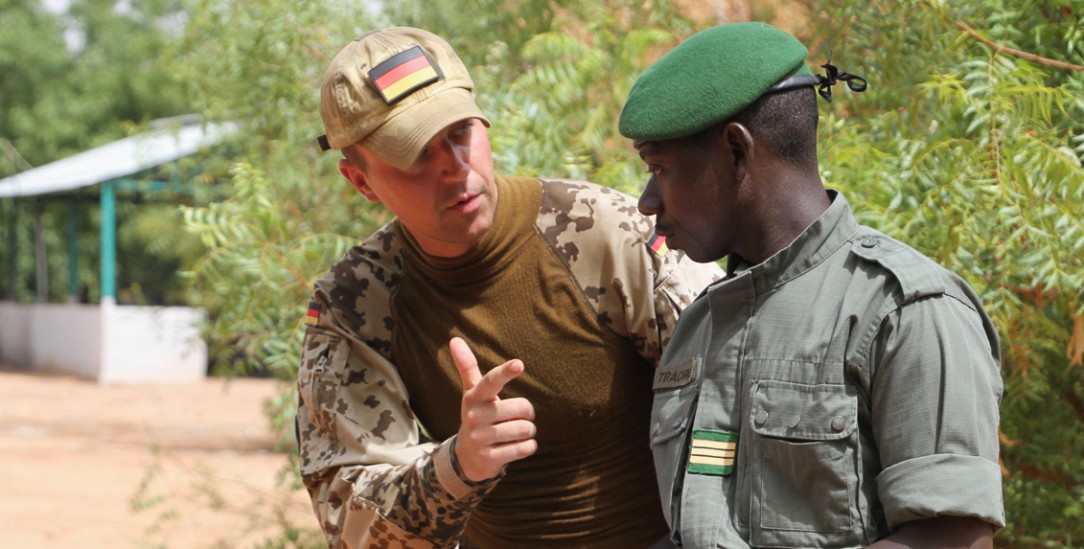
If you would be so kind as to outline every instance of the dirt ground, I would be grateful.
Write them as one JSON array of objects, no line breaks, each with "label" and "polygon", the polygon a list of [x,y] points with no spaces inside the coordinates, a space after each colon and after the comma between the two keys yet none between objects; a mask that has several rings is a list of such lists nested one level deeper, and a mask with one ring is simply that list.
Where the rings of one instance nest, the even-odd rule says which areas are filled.
[{"label": "dirt ground", "polygon": [[97,548],[172,548],[257,547],[281,538],[288,527],[314,534],[316,524],[304,492],[282,489],[278,480],[288,463],[285,455],[273,452],[275,441],[263,411],[265,402],[283,390],[282,383],[264,379],[208,380],[192,383],[101,386],[93,382],[64,376],[30,374],[0,366],[0,548],[27,549],[62,547]]}]

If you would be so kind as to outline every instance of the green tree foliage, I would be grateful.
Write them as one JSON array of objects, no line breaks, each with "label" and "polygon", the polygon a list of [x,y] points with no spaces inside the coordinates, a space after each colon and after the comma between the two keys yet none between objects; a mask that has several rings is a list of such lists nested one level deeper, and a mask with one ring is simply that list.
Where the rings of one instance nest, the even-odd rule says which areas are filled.
[{"label": "green tree foliage", "polygon": [[[170,67],[161,63],[160,56],[181,27],[169,24],[180,10],[179,2],[168,0],[131,1],[127,10],[117,10],[113,0],[73,0],[66,15],[45,13],[39,0],[4,0],[0,5],[0,82],[0,142],[6,142],[4,155],[0,156],[0,178],[123,137],[137,125],[156,118],[183,114],[186,101]],[[69,49],[63,36],[67,29],[75,42]]]},{"label": "green tree foliage", "polygon": [[[145,0],[120,3],[110,0],[73,0],[64,14],[44,12],[41,0],[4,0],[0,2],[0,134],[0,177],[5,177],[142,131],[150,120],[184,114],[188,109],[185,93],[171,67],[161,62],[163,53],[178,39],[183,19],[179,2],[171,0]],[[72,194],[0,201],[4,223],[0,224],[0,273],[5,291],[13,288],[11,299],[30,300],[36,291],[33,227],[35,216],[40,215],[47,254],[48,300],[57,301],[67,299],[68,279],[67,241],[70,222],[75,222],[80,256],[76,286],[87,288],[90,300],[98,299],[99,216],[96,191],[88,190]],[[182,304],[186,300],[184,283],[173,275],[179,266],[202,255],[198,240],[176,229],[181,216],[172,205],[146,203],[150,196],[143,193],[124,193],[118,208],[118,301],[130,303]],[[185,163],[152,175],[168,178],[185,177]],[[154,199],[189,200],[187,196],[162,196]],[[8,280],[13,265],[16,280]]]},{"label": "green tree foliage", "polygon": [[[945,2],[938,0],[806,0],[744,5],[752,10],[706,10],[696,2],[534,0],[512,4],[501,0],[388,2],[384,14],[364,13],[358,5],[291,3],[280,0],[196,0],[177,66],[202,111],[217,119],[241,120],[247,126],[230,182],[231,197],[211,206],[184,210],[187,225],[211,250],[193,270],[196,281],[214,298],[215,334],[238,345],[227,349],[243,367],[267,369],[288,380],[296,371],[303,312],[312,283],[342,251],[391,218],[381,206],[366,203],[336,172],[336,153],[319,153],[311,139],[322,131],[317,111],[319,79],[324,66],[346,41],[371,28],[393,24],[421,26],[447,37],[471,68],[481,105],[494,122],[490,135],[501,172],[587,178],[637,194],[645,176],[630,146],[616,131],[616,119],[631,83],[652,60],[689,34],[740,12],[782,25],[811,45],[811,62],[832,56],[840,69],[867,77],[870,91],[857,95],[836,87],[836,102],[823,105],[821,167],[827,184],[844,190],[863,221],[905,241],[964,276],[983,297],[1001,335],[1006,389],[1002,410],[1003,458],[1008,525],[997,541],[1004,547],[1070,547],[1084,539],[1084,452],[1081,354],[1084,350],[1082,195],[1084,191],[1083,73],[1071,67],[1084,64],[1080,2],[1050,0]],[[288,424],[293,398],[283,398],[275,409],[282,424]]]},{"label": "green tree foliage", "polygon": [[267,371],[287,379],[295,371],[299,348],[298,330],[315,276],[369,232],[391,218],[379,208],[370,207],[337,172],[337,156],[320,152],[314,138],[323,132],[318,113],[319,80],[325,66],[340,47],[366,28],[366,14],[346,11],[346,7],[270,0],[239,2],[200,0],[193,3],[184,43],[173,63],[201,110],[213,119],[237,121],[243,125],[230,173],[228,199],[203,207],[184,208],[185,223],[211,251],[189,271],[212,317],[210,337],[214,357],[224,373]]}]

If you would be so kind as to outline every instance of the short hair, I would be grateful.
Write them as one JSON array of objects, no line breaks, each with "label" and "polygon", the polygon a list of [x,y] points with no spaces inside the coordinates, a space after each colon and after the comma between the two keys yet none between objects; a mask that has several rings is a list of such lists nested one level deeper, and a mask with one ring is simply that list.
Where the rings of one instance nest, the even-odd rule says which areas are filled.
[{"label": "short hair", "polygon": [[362,145],[356,143],[340,149],[343,155],[347,160],[352,162],[364,173],[367,168],[364,157],[356,148]]},{"label": "short hair", "polygon": [[803,87],[763,95],[732,118],[729,122],[739,122],[746,126],[753,136],[761,140],[774,152],[784,159],[797,166],[816,166],[816,144],[818,117],[816,91],[811,87]]}]

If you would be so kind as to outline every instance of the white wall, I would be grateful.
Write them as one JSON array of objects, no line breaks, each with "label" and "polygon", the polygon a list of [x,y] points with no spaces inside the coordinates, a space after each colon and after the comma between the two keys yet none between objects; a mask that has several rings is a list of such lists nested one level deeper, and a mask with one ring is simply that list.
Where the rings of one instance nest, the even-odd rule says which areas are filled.
[{"label": "white wall", "polygon": [[207,366],[207,348],[199,333],[199,323],[205,318],[201,310],[183,307],[148,307],[107,305],[102,306],[103,316],[107,320],[102,338],[102,370],[98,380],[103,383],[157,381],[186,381],[204,378]]},{"label": "white wall", "polygon": [[87,378],[97,378],[102,357],[100,351],[101,315],[98,306],[71,304],[20,304],[0,303],[0,359],[16,367],[68,373]]},{"label": "white wall", "polygon": [[151,307],[119,306],[108,303],[101,305],[59,304],[17,304],[0,302],[0,360],[17,368],[68,373],[106,383],[118,383],[197,380],[205,377],[207,357],[206,345],[200,336],[198,324],[205,316],[201,310],[181,307]]},{"label": "white wall", "polygon": [[29,368],[32,361],[30,339],[31,328],[30,305],[0,302],[0,361],[19,368]]},{"label": "white wall", "polygon": [[100,337],[102,322],[100,311],[98,306],[74,304],[36,304],[29,306],[32,320],[30,337],[32,362],[34,368],[71,373],[81,377],[96,378],[101,370],[101,344]]}]

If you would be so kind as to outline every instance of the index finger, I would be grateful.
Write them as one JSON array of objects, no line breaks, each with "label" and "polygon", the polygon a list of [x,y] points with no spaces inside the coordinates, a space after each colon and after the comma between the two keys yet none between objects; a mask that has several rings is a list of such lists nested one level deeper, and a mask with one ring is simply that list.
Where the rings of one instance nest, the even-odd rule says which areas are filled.
[{"label": "index finger", "polygon": [[465,341],[461,338],[457,337],[453,337],[449,343],[449,347],[452,359],[455,364],[463,385],[464,392],[468,391],[478,384],[482,378],[476,358]]},{"label": "index finger", "polygon": [[518,359],[512,359],[494,368],[485,374],[482,378],[476,385],[474,389],[474,398],[480,401],[489,401],[498,400],[498,395],[508,382],[517,377],[524,372],[525,368],[523,362]]}]

